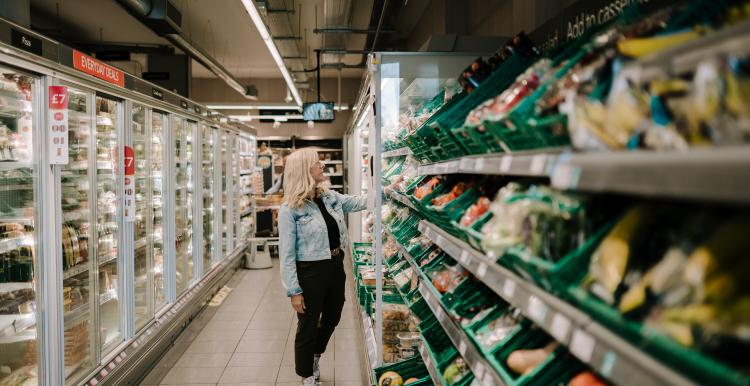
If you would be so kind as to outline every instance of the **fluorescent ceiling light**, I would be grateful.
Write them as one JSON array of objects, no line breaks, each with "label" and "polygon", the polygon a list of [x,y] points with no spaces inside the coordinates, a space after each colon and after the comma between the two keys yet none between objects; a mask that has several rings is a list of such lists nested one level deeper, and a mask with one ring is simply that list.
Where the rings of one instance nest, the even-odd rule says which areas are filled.
[{"label": "fluorescent ceiling light", "polygon": [[216,110],[296,110],[301,111],[301,107],[293,104],[257,104],[235,103],[218,103],[216,104],[211,104],[207,105],[208,108]]},{"label": "fluorescent ceiling light", "polygon": [[243,122],[248,122],[253,120],[268,119],[272,119],[276,121],[285,122],[291,119],[302,120],[304,115],[298,114],[292,115],[230,115],[229,118],[237,120]]},{"label": "fluorescent ceiling light", "polygon": [[253,21],[256,27],[283,76],[289,90],[298,106],[302,106],[302,101],[298,91],[290,74],[264,22],[253,1],[251,0],[241,0],[243,5]]},{"label": "fluorescent ceiling light", "polygon": [[[255,104],[233,103],[217,103],[207,105],[208,109],[221,110],[296,110],[301,111],[301,107],[291,104]],[[345,111],[349,110],[349,104],[337,104],[333,107],[335,111]]]}]

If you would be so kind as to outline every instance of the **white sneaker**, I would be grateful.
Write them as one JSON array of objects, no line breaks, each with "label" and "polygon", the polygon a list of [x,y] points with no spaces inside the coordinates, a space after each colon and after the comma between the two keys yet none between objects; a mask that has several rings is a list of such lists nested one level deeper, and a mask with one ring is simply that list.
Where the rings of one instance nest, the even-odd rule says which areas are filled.
[{"label": "white sneaker", "polygon": [[320,356],[316,356],[314,357],[313,370],[313,375],[315,379],[316,382],[320,381],[320,369],[319,362],[321,357]]},{"label": "white sneaker", "polygon": [[305,378],[302,383],[301,386],[316,386],[317,384],[316,379],[315,381],[315,376],[311,376],[306,378]]}]

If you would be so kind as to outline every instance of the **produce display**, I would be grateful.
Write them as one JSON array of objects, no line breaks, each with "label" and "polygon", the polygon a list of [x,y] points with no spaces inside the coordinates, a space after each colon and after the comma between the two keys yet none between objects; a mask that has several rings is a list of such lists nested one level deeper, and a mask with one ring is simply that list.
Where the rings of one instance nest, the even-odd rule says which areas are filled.
[{"label": "produce display", "polygon": [[721,211],[656,204],[640,204],[628,210],[602,242],[592,256],[589,274],[583,284],[598,299],[614,307],[627,319],[642,321],[649,329],[669,337],[680,344],[700,351],[744,372],[749,371],[744,361],[736,357],[734,350],[750,347],[742,331],[750,325],[750,310],[747,306],[750,292],[743,282],[750,269],[744,259],[750,246],[750,218],[747,213],[725,213]]},{"label": "produce display", "polygon": [[[403,119],[380,140],[385,150],[408,146],[413,154],[393,153],[384,157],[380,182],[399,194],[385,198],[379,216],[388,235],[381,246],[386,275],[394,285],[382,293],[400,300],[412,314],[420,340],[414,357],[430,368],[432,384],[585,385],[656,386],[682,377],[696,384],[747,385],[750,380],[750,366],[741,354],[749,350],[750,288],[744,283],[750,267],[743,257],[750,248],[750,216],[742,198],[727,198],[721,186],[702,195],[692,192],[690,168],[671,161],[695,154],[710,154],[689,165],[737,175],[735,153],[750,145],[750,78],[747,49],[742,49],[750,20],[750,9],[745,1],[701,1],[649,6],[649,14],[634,5],[624,8],[620,17],[600,26],[587,26],[578,39],[570,39],[553,50],[541,52],[521,33],[492,60],[471,59],[457,78],[464,91],[437,109],[423,108],[444,98],[443,88],[428,97],[414,98],[415,89],[427,83],[422,79],[400,79],[401,99],[381,101],[377,111],[397,107]],[[664,186],[642,182],[634,190],[619,180],[638,181],[641,174],[652,179],[673,167],[689,175],[664,176]],[[403,355],[413,355],[409,344],[400,343]],[[642,374],[632,368],[642,366]]]}]

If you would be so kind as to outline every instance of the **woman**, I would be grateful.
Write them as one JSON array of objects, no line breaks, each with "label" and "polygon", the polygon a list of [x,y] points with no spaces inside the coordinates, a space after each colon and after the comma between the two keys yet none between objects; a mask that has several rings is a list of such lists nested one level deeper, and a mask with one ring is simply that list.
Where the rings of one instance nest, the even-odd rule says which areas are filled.
[{"label": "woman", "polygon": [[319,361],[340,319],[345,299],[345,273],[343,265],[344,249],[347,242],[347,231],[343,214],[366,209],[366,197],[347,196],[320,186],[326,179],[323,165],[319,160],[317,152],[311,149],[301,149],[288,156],[284,173],[284,202],[279,210],[278,220],[280,250],[279,255],[282,279],[293,308],[297,312],[298,320],[295,342],[295,371],[302,379],[302,386],[315,385],[320,376]]}]

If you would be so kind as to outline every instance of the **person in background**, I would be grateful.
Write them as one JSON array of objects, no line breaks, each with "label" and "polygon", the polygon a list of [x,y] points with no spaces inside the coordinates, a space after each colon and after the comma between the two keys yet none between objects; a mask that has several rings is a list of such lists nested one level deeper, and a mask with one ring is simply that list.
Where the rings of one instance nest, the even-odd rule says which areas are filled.
[{"label": "person in background", "polygon": [[[282,172],[276,180],[271,188],[269,188],[264,194],[269,195],[277,193],[281,189],[283,182],[284,172]],[[285,167],[286,163],[287,155],[285,155],[282,159],[282,167]]]},{"label": "person in background", "polygon": [[292,307],[296,311],[298,319],[295,341],[295,372],[301,377],[303,386],[314,386],[320,377],[319,361],[340,319],[345,299],[345,283],[346,277],[343,265],[344,251],[348,238],[344,214],[366,209],[367,196],[353,196],[341,194],[323,187],[325,181],[324,166],[319,160],[318,153],[312,149],[300,149],[288,156],[283,174],[284,201],[279,210],[278,218],[279,236],[279,253],[281,277]]}]

